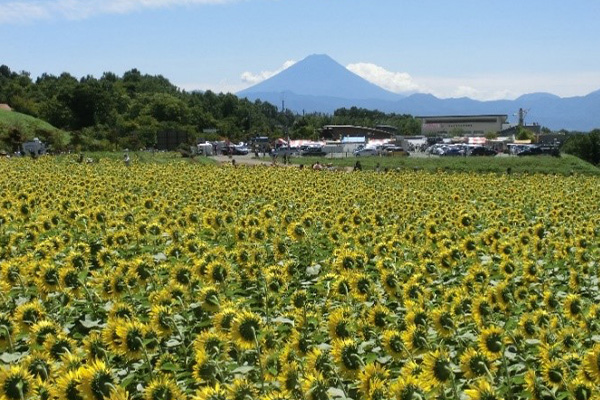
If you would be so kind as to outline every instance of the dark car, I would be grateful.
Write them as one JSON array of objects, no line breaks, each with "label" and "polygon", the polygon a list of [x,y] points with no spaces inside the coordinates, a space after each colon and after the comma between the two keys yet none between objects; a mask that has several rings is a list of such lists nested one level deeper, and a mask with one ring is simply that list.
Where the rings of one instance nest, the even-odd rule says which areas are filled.
[{"label": "dark car", "polygon": [[301,154],[303,156],[325,156],[327,153],[320,147],[308,147],[308,148],[302,151]]},{"label": "dark car", "polygon": [[235,146],[231,145],[233,146],[227,146],[223,147],[222,152],[223,155],[230,155],[228,154],[235,155],[247,155],[249,152],[248,148],[244,146]]},{"label": "dark car", "polygon": [[465,153],[464,149],[457,147],[449,147],[443,151],[444,152],[439,155],[443,156],[461,156],[465,155]]},{"label": "dark car", "polygon": [[557,157],[560,157],[560,152],[557,147],[549,146],[532,146],[522,151],[517,154],[519,156],[545,155],[549,155]]},{"label": "dark car", "polygon": [[528,148],[524,150],[523,150],[516,155],[520,156],[526,156],[539,155],[543,154],[543,152],[541,148],[536,146],[532,146]]},{"label": "dark car", "polygon": [[470,152],[470,155],[475,156],[494,156],[498,153],[494,150],[486,147],[480,146],[481,147],[477,147],[473,148]]}]

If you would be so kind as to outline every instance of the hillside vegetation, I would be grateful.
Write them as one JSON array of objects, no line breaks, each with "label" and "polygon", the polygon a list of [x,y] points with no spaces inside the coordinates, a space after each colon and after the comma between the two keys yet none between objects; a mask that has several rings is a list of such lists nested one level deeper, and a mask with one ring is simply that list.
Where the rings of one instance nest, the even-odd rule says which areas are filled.
[{"label": "hillside vegetation", "polygon": [[185,133],[191,142],[199,139],[212,140],[227,138],[233,141],[244,141],[258,135],[274,138],[288,135],[292,138],[316,138],[321,127],[328,124],[353,124],[367,126],[379,124],[394,125],[401,133],[412,134],[418,133],[420,128],[415,119],[408,115],[387,114],[362,109],[338,110],[333,115],[315,114],[299,115],[287,110],[281,111],[274,105],[257,100],[253,102],[239,98],[232,94],[216,94],[210,91],[202,92],[184,92],[163,77],[146,75],[135,69],[125,72],[121,77],[107,71],[99,79],[89,76],[78,79],[67,73],[57,76],[45,74],[33,81],[27,72],[15,72],[3,64],[0,68],[0,103],[7,103],[16,111],[42,119],[54,126],[71,133],[70,146],[75,149],[94,150],[136,149],[155,146],[160,133]]},{"label": "hillside vegetation", "polygon": [[58,129],[46,122],[37,118],[28,115],[13,111],[0,110],[0,150],[9,151],[14,151],[18,150],[18,146],[23,142],[31,140],[36,137],[45,142],[52,143],[55,148],[59,150],[65,147],[69,141],[69,133]]}]

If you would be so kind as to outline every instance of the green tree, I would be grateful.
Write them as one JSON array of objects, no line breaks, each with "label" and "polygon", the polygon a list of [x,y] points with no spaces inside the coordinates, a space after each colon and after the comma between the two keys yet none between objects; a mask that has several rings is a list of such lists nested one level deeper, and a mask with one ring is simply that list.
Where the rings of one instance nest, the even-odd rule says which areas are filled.
[{"label": "green tree", "polygon": [[600,129],[596,129],[587,134],[574,134],[567,139],[561,148],[563,152],[574,155],[582,159],[595,165],[600,165]]},{"label": "green tree", "polygon": [[515,138],[518,140],[529,140],[533,143],[534,143],[536,138],[534,133],[531,131],[521,126],[520,125],[517,129],[517,134],[516,132]]}]

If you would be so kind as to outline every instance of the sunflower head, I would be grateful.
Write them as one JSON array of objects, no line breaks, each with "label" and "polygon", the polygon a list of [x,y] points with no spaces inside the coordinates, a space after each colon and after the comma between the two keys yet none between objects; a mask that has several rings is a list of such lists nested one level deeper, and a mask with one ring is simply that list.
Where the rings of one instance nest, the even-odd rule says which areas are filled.
[{"label": "sunflower head", "polygon": [[11,400],[21,400],[26,398],[35,390],[35,382],[33,377],[26,369],[21,366],[11,366],[10,368],[2,370],[0,373],[0,398]]},{"label": "sunflower head", "polygon": [[231,331],[234,341],[241,349],[251,349],[256,346],[260,332],[262,323],[260,316],[250,311],[245,310],[238,313],[237,314],[234,319]]},{"label": "sunflower head", "polygon": [[109,367],[102,361],[96,360],[82,368],[80,372],[80,384],[79,389],[87,399],[102,400],[109,397],[116,383],[115,379]]}]

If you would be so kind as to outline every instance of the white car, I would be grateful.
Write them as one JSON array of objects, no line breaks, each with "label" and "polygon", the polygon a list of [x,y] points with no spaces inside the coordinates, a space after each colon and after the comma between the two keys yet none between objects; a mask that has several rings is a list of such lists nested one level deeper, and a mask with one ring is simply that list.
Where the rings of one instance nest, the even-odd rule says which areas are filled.
[{"label": "white car", "polygon": [[375,148],[363,148],[359,150],[355,150],[354,153],[355,156],[370,156],[379,155],[379,150],[378,150]]}]

